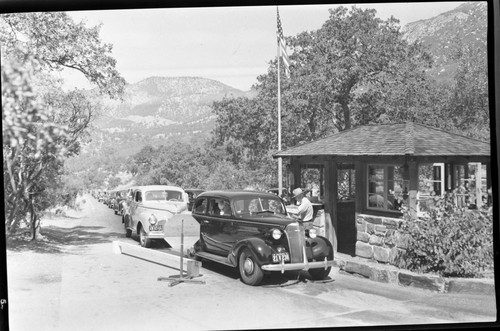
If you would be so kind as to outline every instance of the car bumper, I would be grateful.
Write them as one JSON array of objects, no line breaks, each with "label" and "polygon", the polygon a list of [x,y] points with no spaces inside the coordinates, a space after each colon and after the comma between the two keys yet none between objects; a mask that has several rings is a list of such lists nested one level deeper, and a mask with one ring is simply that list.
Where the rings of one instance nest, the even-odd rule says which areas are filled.
[{"label": "car bumper", "polygon": [[285,263],[283,262],[279,264],[273,264],[261,265],[261,269],[265,271],[281,271],[282,274],[284,271],[299,270],[306,270],[313,269],[322,268],[326,269],[335,265],[335,260],[329,260],[325,257],[326,258],[322,261],[307,262],[307,256],[304,247],[303,252],[303,260],[306,262],[300,263]]},{"label": "car bumper", "polygon": [[328,260],[324,261],[317,262],[319,261],[312,262],[300,263],[284,264],[286,263],[277,264],[264,265],[260,268],[265,271],[281,271],[281,272],[293,270],[306,270],[310,269],[323,268],[327,269],[335,264],[333,260]]},{"label": "car bumper", "polygon": [[165,235],[162,231],[161,233],[155,232],[149,232],[148,237],[148,238],[153,239],[164,239]]}]

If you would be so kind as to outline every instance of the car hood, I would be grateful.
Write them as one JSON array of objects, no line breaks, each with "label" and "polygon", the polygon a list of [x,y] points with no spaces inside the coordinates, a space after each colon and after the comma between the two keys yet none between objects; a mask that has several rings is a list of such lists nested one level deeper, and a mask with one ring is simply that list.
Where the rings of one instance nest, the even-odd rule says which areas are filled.
[{"label": "car hood", "polygon": [[164,210],[174,213],[179,213],[187,209],[187,203],[183,201],[169,201],[159,200],[155,200],[153,201],[149,201],[143,202],[143,206],[147,208],[157,209]]}]

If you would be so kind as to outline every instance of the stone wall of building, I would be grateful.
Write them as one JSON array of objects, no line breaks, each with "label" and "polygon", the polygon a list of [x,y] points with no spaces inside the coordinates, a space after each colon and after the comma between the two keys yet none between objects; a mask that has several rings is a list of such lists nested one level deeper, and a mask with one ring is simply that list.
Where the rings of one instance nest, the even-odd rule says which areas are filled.
[{"label": "stone wall of building", "polygon": [[376,216],[364,214],[356,214],[357,239],[355,252],[356,256],[376,261],[393,265],[397,265],[397,261],[405,252],[408,244],[408,240],[406,236],[399,233],[397,229],[403,220],[399,218],[394,218],[382,216]]}]

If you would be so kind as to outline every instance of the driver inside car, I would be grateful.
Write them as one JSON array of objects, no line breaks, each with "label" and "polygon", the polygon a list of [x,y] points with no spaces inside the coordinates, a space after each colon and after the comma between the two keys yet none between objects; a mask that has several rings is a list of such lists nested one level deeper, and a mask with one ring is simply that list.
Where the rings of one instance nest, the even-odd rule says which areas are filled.
[{"label": "driver inside car", "polygon": [[231,212],[229,204],[225,201],[221,200],[218,200],[217,202],[219,210],[220,210],[220,215],[227,215],[225,216],[231,215]]}]

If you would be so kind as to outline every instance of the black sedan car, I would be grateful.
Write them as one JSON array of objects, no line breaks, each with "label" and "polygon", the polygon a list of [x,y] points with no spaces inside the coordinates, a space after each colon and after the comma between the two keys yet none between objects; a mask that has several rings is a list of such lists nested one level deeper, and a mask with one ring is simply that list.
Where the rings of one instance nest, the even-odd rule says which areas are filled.
[{"label": "black sedan car", "polygon": [[330,241],[323,237],[317,236],[315,230],[305,230],[302,224],[289,216],[281,199],[274,194],[250,191],[209,191],[200,194],[196,199],[193,206],[192,215],[200,225],[200,238],[191,251],[191,255],[239,268],[242,281],[249,285],[258,285],[262,280],[265,273],[274,271],[283,272],[289,270],[307,270],[313,279],[326,279],[334,262],[334,250]]}]

